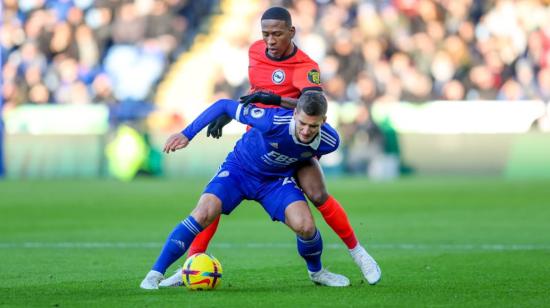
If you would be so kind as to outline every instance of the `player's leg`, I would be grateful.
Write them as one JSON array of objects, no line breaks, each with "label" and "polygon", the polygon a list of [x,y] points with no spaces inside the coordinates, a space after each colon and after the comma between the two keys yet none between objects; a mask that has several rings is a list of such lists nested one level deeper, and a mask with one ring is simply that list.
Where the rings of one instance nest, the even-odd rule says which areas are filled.
[{"label": "player's leg", "polygon": [[[221,199],[221,212],[217,212],[212,223],[204,230],[207,230],[212,225],[217,223],[219,221],[220,213],[228,214],[239,205],[245,196],[242,192],[240,185],[245,182],[240,173],[230,163],[224,163],[216,175],[206,187],[203,193],[217,196],[220,201]],[[182,279],[181,268],[178,268],[173,275],[163,280],[159,285],[161,287],[176,287],[182,285]],[[200,235],[202,232],[197,235],[196,240]]]},{"label": "player's leg", "polygon": [[190,244],[198,233],[220,215],[222,211],[222,201],[215,195],[206,193],[201,196],[196,207],[191,214],[177,225],[169,235],[162,249],[160,254],[152,268],[141,283],[140,287],[144,289],[158,289],[159,284],[162,279],[166,269],[184,254]]},{"label": "player's leg", "polygon": [[356,236],[345,211],[338,201],[328,194],[324,180],[323,172],[317,159],[313,159],[301,165],[296,174],[298,182],[301,187],[308,198],[320,212],[326,222],[342,240],[347,245],[348,249],[352,249],[356,247],[358,243]]},{"label": "player's leg", "polygon": [[[188,257],[196,253],[204,253],[207,249],[210,242],[215,234],[216,233],[221,216],[219,216],[215,221],[199,233],[191,245],[188,252]],[[220,167],[214,179],[220,176],[220,174],[224,175],[224,172],[231,172],[231,166],[225,164]],[[220,125],[216,122],[223,121],[224,116],[219,118],[222,120],[215,120],[210,124],[209,129],[210,130],[210,126],[215,125]],[[221,137],[221,129],[223,125],[219,126],[212,129],[218,130]],[[213,132],[212,136],[216,136]]]},{"label": "player's leg", "polygon": [[192,243],[188,251],[188,256],[198,253],[204,253],[207,249],[210,242],[216,232],[221,216],[219,216],[211,224],[198,234]]},{"label": "player's leg", "polygon": [[293,178],[285,178],[270,183],[265,186],[265,194],[258,200],[269,214],[273,220],[277,220],[285,223],[296,233],[298,253],[303,257],[306,262],[310,279],[319,284],[330,286],[345,286],[349,285],[349,280],[344,276],[328,272],[328,271],[322,268],[321,257],[323,247],[321,234],[317,229],[314,222],[313,217],[303,194],[296,184]]},{"label": "player's leg", "polygon": [[[240,189],[240,184],[244,182],[238,172],[231,172],[231,168],[230,164],[224,163],[223,168],[209,183],[206,187],[195,209],[192,211],[190,216],[175,228],[168,238],[158,259],[152,269],[142,283],[141,287],[147,289],[156,289],[159,285],[159,281],[163,279],[163,275],[168,267],[183,255],[197,234],[214,221],[223,213],[228,214],[240,204],[244,197]],[[181,279],[181,274],[178,270],[176,274],[162,282],[159,286],[175,286]]]},{"label": "player's leg", "polygon": [[322,267],[321,258],[323,247],[321,234],[316,227],[309,209],[305,201],[296,201],[289,205],[285,211],[285,223],[297,234],[297,248],[300,255],[306,262],[310,279],[317,284],[334,287],[343,287],[347,286],[351,283],[348,278],[342,275],[332,273]]},{"label": "player's leg", "polygon": [[358,242],[357,238],[344,209],[337,200],[328,194],[324,180],[324,176],[319,162],[315,159],[311,159],[308,163],[304,164],[298,169],[297,174],[298,182],[308,198],[320,212],[326,222],[347,246],[352,257],[355,262],[360,268],[364,276],[370,284],[375,284],[380,280],[381,274],[380,268],[376,262]]}]

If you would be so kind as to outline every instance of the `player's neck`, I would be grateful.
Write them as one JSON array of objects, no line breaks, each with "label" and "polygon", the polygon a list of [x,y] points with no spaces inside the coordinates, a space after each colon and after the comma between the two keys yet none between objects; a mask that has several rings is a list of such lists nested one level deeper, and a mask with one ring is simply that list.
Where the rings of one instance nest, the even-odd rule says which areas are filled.
[{"label": "player's neck", "polygon": [[283,53],[282,58],[285,58],[290,56],[294,53],[296,48],[297,48],[293,42],[291,41],[286,51]]},{"label": "player's neck", "polygon": [[275,61],[282,61],[287,59],[290,58],[296,54],[298,47],[291,41],[290,45],[288,47],[283,54],[279,57],[275,57],[270,54],[269,53],[267,49],[265,53],[268,58]]}]

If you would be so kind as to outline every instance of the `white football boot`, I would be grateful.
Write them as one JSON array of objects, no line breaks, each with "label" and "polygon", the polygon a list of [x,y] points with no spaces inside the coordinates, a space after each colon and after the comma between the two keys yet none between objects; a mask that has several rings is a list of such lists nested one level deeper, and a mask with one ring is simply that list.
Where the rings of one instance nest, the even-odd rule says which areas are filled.
[{"label": "white football boot", "polygon": [[332,287],[345,287],[350,285],[350,282],[348,278],[342,275],[330,272],[323,267],[320,271],[316,272],[308,272],[310,278],[315,284],[327,286]]},{"label": "white football boot", "polygon": [[176,287],[181,286],[183,285],[183,281],[182,268],[178,268],[173,275],[163,280],[159,283],[159,287]]},{"label": "white football boot", "polygon": [[376,261],[367,252],[362,246],[358,244],[355,248],[349,250],[352,257],[355,262],[359,267],[362,271],[363,275],[369,284],[373,285],[380,281],[381,277],[381,270]]},{"label": "white football boot", "polygon": [[152,270],[148,272],[148,273],[141,283],[139,288],[150,290],[158,289],[159,287],[159,282],[164,279],[164,278],[163,274],[157,271]]}]

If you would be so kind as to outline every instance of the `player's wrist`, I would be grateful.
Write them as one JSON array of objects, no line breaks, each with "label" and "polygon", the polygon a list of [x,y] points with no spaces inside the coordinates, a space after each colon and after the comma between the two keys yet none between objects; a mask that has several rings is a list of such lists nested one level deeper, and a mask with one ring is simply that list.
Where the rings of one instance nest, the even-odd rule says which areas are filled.
[{"label": "player's wrist", "polygon": [[276,94],[275,94],[270,93],[266,95],[262,102],[268,105],[271,105],[280,106],[282,102],[282,97]]},{"label": "player's wrist", "polygon": [[280,106],[282,102],[282,97],[278,95],[273,95],[273,105],[275,105]]},{"label": "player's wrist", "polygon": [[179,133],[183,136],[186,137],[189,141],[191,140],[193,136],[192,135],[188,130],[187,128],[183,130]]}]

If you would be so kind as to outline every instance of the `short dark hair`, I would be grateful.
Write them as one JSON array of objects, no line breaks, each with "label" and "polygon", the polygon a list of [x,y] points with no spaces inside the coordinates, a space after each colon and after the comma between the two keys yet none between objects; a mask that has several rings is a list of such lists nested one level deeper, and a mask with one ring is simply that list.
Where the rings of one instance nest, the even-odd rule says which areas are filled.
[{"label": "short dark hair", "polygon": [[301,95],[298,101],[296,108],[299,111],[304,111],[307,115],[312,116],[325,116],[327,112],[328,107],[326,98],[323,93],[324,92],[318,91],[307,91]]},{"label": "short dark hair", "polygon": [[292,24],[291,16],[288,10],[282,7],[271,7],[262,14],[261,20],[280,20],[285,21],[288,26],[291,26]]}]

